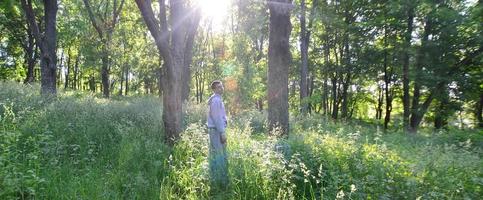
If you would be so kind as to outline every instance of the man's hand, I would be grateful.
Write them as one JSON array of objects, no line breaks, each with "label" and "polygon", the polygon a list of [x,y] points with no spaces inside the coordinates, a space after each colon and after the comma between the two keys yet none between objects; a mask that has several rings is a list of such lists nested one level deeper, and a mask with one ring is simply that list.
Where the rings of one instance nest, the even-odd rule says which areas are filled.
[{"label": "man's hand", "polygon": [[222,133],[220,136],[221,143],[225,145],[227,141],[227,138],[225,133]]}]

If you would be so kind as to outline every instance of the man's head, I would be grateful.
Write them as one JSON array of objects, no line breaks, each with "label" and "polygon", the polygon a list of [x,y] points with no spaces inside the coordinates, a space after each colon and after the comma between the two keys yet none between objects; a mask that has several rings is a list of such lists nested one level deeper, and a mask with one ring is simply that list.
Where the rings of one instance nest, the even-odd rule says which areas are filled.
[{"label": "man's head", "polygon": [[221,95],[222,93],[223,95],[224,89],[222,82],[218,80],[216,80],[211,83],[211,87],[214,93],[219,94]]}]

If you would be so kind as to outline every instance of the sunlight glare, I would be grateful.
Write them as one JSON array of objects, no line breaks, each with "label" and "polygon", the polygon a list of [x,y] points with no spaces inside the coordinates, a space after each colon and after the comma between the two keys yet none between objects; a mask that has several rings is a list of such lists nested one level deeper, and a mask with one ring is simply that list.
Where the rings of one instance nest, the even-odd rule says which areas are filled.
[{"label": "sunlight glare", "polygon": [[212,20],[214,30],[222,29],[224,25],[226,22],[226,20],[229,16],[229,11],[231,3],[231,0],[195,0],[195,1],[200,7],[203,19]]}]

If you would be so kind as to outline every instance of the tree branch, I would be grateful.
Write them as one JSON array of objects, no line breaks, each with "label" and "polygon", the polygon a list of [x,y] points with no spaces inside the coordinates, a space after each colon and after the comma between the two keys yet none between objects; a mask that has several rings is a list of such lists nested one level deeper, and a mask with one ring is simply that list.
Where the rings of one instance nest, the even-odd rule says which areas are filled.
[{"label": "tree branch", "polygon": [[36,40],[39,47],[43,50],[45,50],[44,47],[44,46],[41,41],[42,36],[40,32],[39,27],[35,20],[35,14],[32,8],[32,4],[31,0],[21,0],[21,4],[23,9],[25,12],[27,21],[30,26],[32,30],[32,32]]},{"label": "tree branch", "polygon": [[[157,21],[154,15],[151,4],[151,0],[136,0],[137,5],[140,10],[144,20],[151,34],[155,40],[156,45],[159,51],[163,57],[165,63],[170,63],[170,52],[168,44],[168,38],[166,32],[165,32],[161,30]],[[164,3],[160,5],[161,9],[161,10],[166,8],[163,7],[165,7]],[[166,17],[164,17],[164,20],[162,17],[161,21],[166,21]]]},{"label": "tree branch", "polygon": [[118,8],[116,6],[116,2],[118,1],[114,1],[113,19],[112,22],[112,29],[114,29],[114,28],[117,23],[117,22],[119,19],[118,17],[120,13],[122,10],[125,0],[121,0],[121,2]]},{"label": "tree branch", "polygon": [[89,17],[91,22],[98,33],[101,39],[105,38],[103,37],[103,33],[102,29],[99,26],[93,13],[90,5],[89,0],[83,0],[84,3],[88,12]]}]

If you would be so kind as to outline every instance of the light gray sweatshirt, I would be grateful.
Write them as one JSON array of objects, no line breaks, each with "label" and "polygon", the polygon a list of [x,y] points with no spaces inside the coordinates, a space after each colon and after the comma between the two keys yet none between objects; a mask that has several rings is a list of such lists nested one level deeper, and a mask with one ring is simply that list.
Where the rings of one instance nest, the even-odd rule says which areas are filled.
[{"label": "light gray sweatshirt", "polygon": [[225,109],[222,99],[220,95],[215,93],[209,98],[208,103],[209,108],[207,116],[207,127],[210,128],[216,128],[216,130],[222,134],[225,134],[225,129],[227,125],[227,121]]}]

